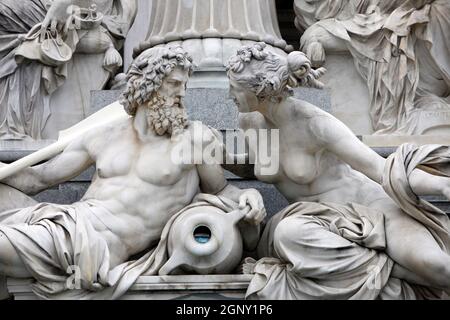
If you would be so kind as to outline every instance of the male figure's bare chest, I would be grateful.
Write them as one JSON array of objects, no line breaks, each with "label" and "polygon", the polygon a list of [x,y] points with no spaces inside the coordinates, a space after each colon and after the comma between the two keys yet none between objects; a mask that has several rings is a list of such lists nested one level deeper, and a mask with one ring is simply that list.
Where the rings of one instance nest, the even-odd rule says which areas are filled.
[{"label": "male figure's bare chest", "polygon": [[178,147],[177,143],[165,137],[147,142],[127,139],[123,138],[118,138],[115,143],[105,147],[103,152],[99,153],[96,163],[97,173],[99,177],[104,179],[127,176],[129,179],[133,179],[137,182],[143,182],[155,185],[173,185],[183,177],[183,172],[191,168],[188,164],[180,163],[174,160],[175,151]]}]

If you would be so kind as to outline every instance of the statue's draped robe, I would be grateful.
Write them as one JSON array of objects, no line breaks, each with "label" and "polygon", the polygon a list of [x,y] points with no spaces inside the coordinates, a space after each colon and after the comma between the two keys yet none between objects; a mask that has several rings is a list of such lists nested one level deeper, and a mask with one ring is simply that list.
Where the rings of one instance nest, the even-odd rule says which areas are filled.
[{"label": "statue's draped robe", "polygon": [[296,23],[299,28],[305,29],[316,23],[337,37],[346,41],[359,72],[367,82],[371,104],[371,117],[374,130],[379,134],[397,133],[402,134],[421,134],[418,110],[433,111],[450,110],[450,2],[446,0],[422,0],[418,1],[392,0],[295,0],[295,8],[297,16]]},{"label": "statue's draped robe", "polygon": [[[69,71],[67,64],[57,67],[46,66],[41,63],[27,60],[18,64],[16,60],[16,53],[22,42],[22,38],[36,25],[44,20],[47,10],[45,5],[51,2],[47,0],[0,0],[0,140],[19,140],[28,138],[41,139],[41,134],[51,113],[50,106],[50,95],[63,85]],[[100,9],[107,14],[102,25],[117,42],[118,44],[123,41],[130,27],[130,21],[123,20],[120,0],[108,0]],[[68,45],[72,47],[77,43],[78,39]],[[71,72],[77,72],[75,67]]]},{"label": "statue's draped robe", "polygon": [[[386,241],[384,218],[381,212],[356,204],[311,203],[303,202],[293,204],[272,218],[265,229],[259,245],[258,254],[262,259],[256,264],[255,274],[247,293],[248,299],[438,299],[446,296],[441,291],[410,284],[390,276],[395,262],[385,253]],[[450,148],[434,145],[420,147],[410,145],[402,145],[397,152],[388,158],[383,179],[383,188],[404,212],[417,220],[427,228],[441,249],[450,255],[450,220],[444,212],[416,196],[409,185],[408,176],[417,166],[435,175],[450,177]]]},{"label": "statue's draped robe", "polygon": [[[412,285],[390,276],[395,262],[385,254],[386,242],[384,218],[380,211],[357,204],[344,204],[301,202],[293,204],[272,218],[265,228],[258,247],[258,254],[262,259],[256,264],[255,273],[247,292],[248,299],[433,299],[442,297],[442,292],[428,288]],[[36,281],[32,290],[40,297],[50,299],[104,299],[119,298],[130,288],[141,275],[156,275],[168,259],[167,240],[171,226],[176,219],[190,208],[201,206],[214,206],[228,213],[236,208],[236,204],[224,198],[208,195],[199,195],[192,204],[170,218],[162,232],[159,244],[137,260],[126,262],[114,268],[109,265],[109,249],[104,239],[92,226],[89,220],[101,211],[102,218],[109,215],[112,220],[115,216],[94,200],[83,201],[70,205],[38,204],[24,209],[14,209],[0,214],[0,232],[7,237]],[[383,181],[384,189],[403,211],[424,225],[444,252],[450,255],[450,221],[445,213],[415,195],[408,183],[408,176],[416,168],[420,168],[432,174],[450,177],[450,148],[434,145],[419,147],[405,145],[387,159]],[[283,222],[287,222],[290,228],[277,229]],[[79,284],[82,289],[72,290],[71,286]],[[78,283],[74,274],[78,274],[83,281]]]},{"label": "statue's draped robe", "polygon": [[8,238],[22,260],[27,269],[36,281],[32,286],[33,292],[43,299],[116,299],[124,295],[141,275],[158,275],[159,270],[168,261],[168,249],[167,244],[169,232],[174,221],[191,208],[208,207],[214,206],[228,213],[236,209],[237,204],[225,198],[204,194],[200,194],[194,199],[193,203],[171,217],[163,229],[159,243],[137,260],[126,262],[114,268],[110,267],[109,255],[110,249],[102,235],[95,230],[89,220],[89,216],[95,216],[101,211],[101,216],[115,219],[113,214],[93,200],[83,201],[70,205],[38,204],[29,208],[7,211],[0,214],[0,232]]}]

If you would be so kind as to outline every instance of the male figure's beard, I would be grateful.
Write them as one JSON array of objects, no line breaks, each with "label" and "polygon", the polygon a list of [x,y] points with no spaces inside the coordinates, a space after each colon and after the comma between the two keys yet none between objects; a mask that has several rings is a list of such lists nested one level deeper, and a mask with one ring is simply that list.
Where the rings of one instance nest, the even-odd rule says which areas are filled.
[{"label": "male figure's beard", "polygon": [[166,98],[157,93],[155,93],[147,106],[146,113],[148,126],[153,129],[155,133],[161,136],[167,134],[171,136],[175,136],[182,133],[186,127],[188,122],[187,114],[181,100],[177,99]]}]

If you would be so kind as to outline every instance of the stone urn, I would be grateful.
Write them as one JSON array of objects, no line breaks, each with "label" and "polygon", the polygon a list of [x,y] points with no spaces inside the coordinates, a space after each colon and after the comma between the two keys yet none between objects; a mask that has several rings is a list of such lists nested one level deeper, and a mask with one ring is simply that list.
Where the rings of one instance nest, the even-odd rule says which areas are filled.
[{"label": "stone urn", "polygon": [[242,259],[243,249],[243,242],[242,237],[237,225],[239,221],[241,221],[245,214],[239,210],[227,213],[217,208],[204,206],[193,208],[188,210],[179,217],[173,224],[169,233],[168,240],[168,247],[169,259],[165,265],[160,269],[159,275],[180,274],[229,274],[236,268]]}]

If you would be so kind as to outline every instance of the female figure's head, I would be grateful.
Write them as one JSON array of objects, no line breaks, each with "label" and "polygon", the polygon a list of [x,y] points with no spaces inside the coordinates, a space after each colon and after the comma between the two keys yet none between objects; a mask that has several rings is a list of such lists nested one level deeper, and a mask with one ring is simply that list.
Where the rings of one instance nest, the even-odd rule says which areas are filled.
[{"label": "female figure's head", "polygon": [[301,52],[296,51],[291,53],[286,57],[275,54],[266,49],[265,43],[258,43],[251,46],[245,46],[238,50],[237,54],[231,57],[227,66],[228,76],[230,80],[230,93],[239,109],[242,113],[256,111],[261,103],[268,101],[279,103],[283,100],[292,95],[292,88],[303,86],[322,88],[323,84],[317,80],[327,71],[323,68],[316,70],[312,69],[310,60]]}]

